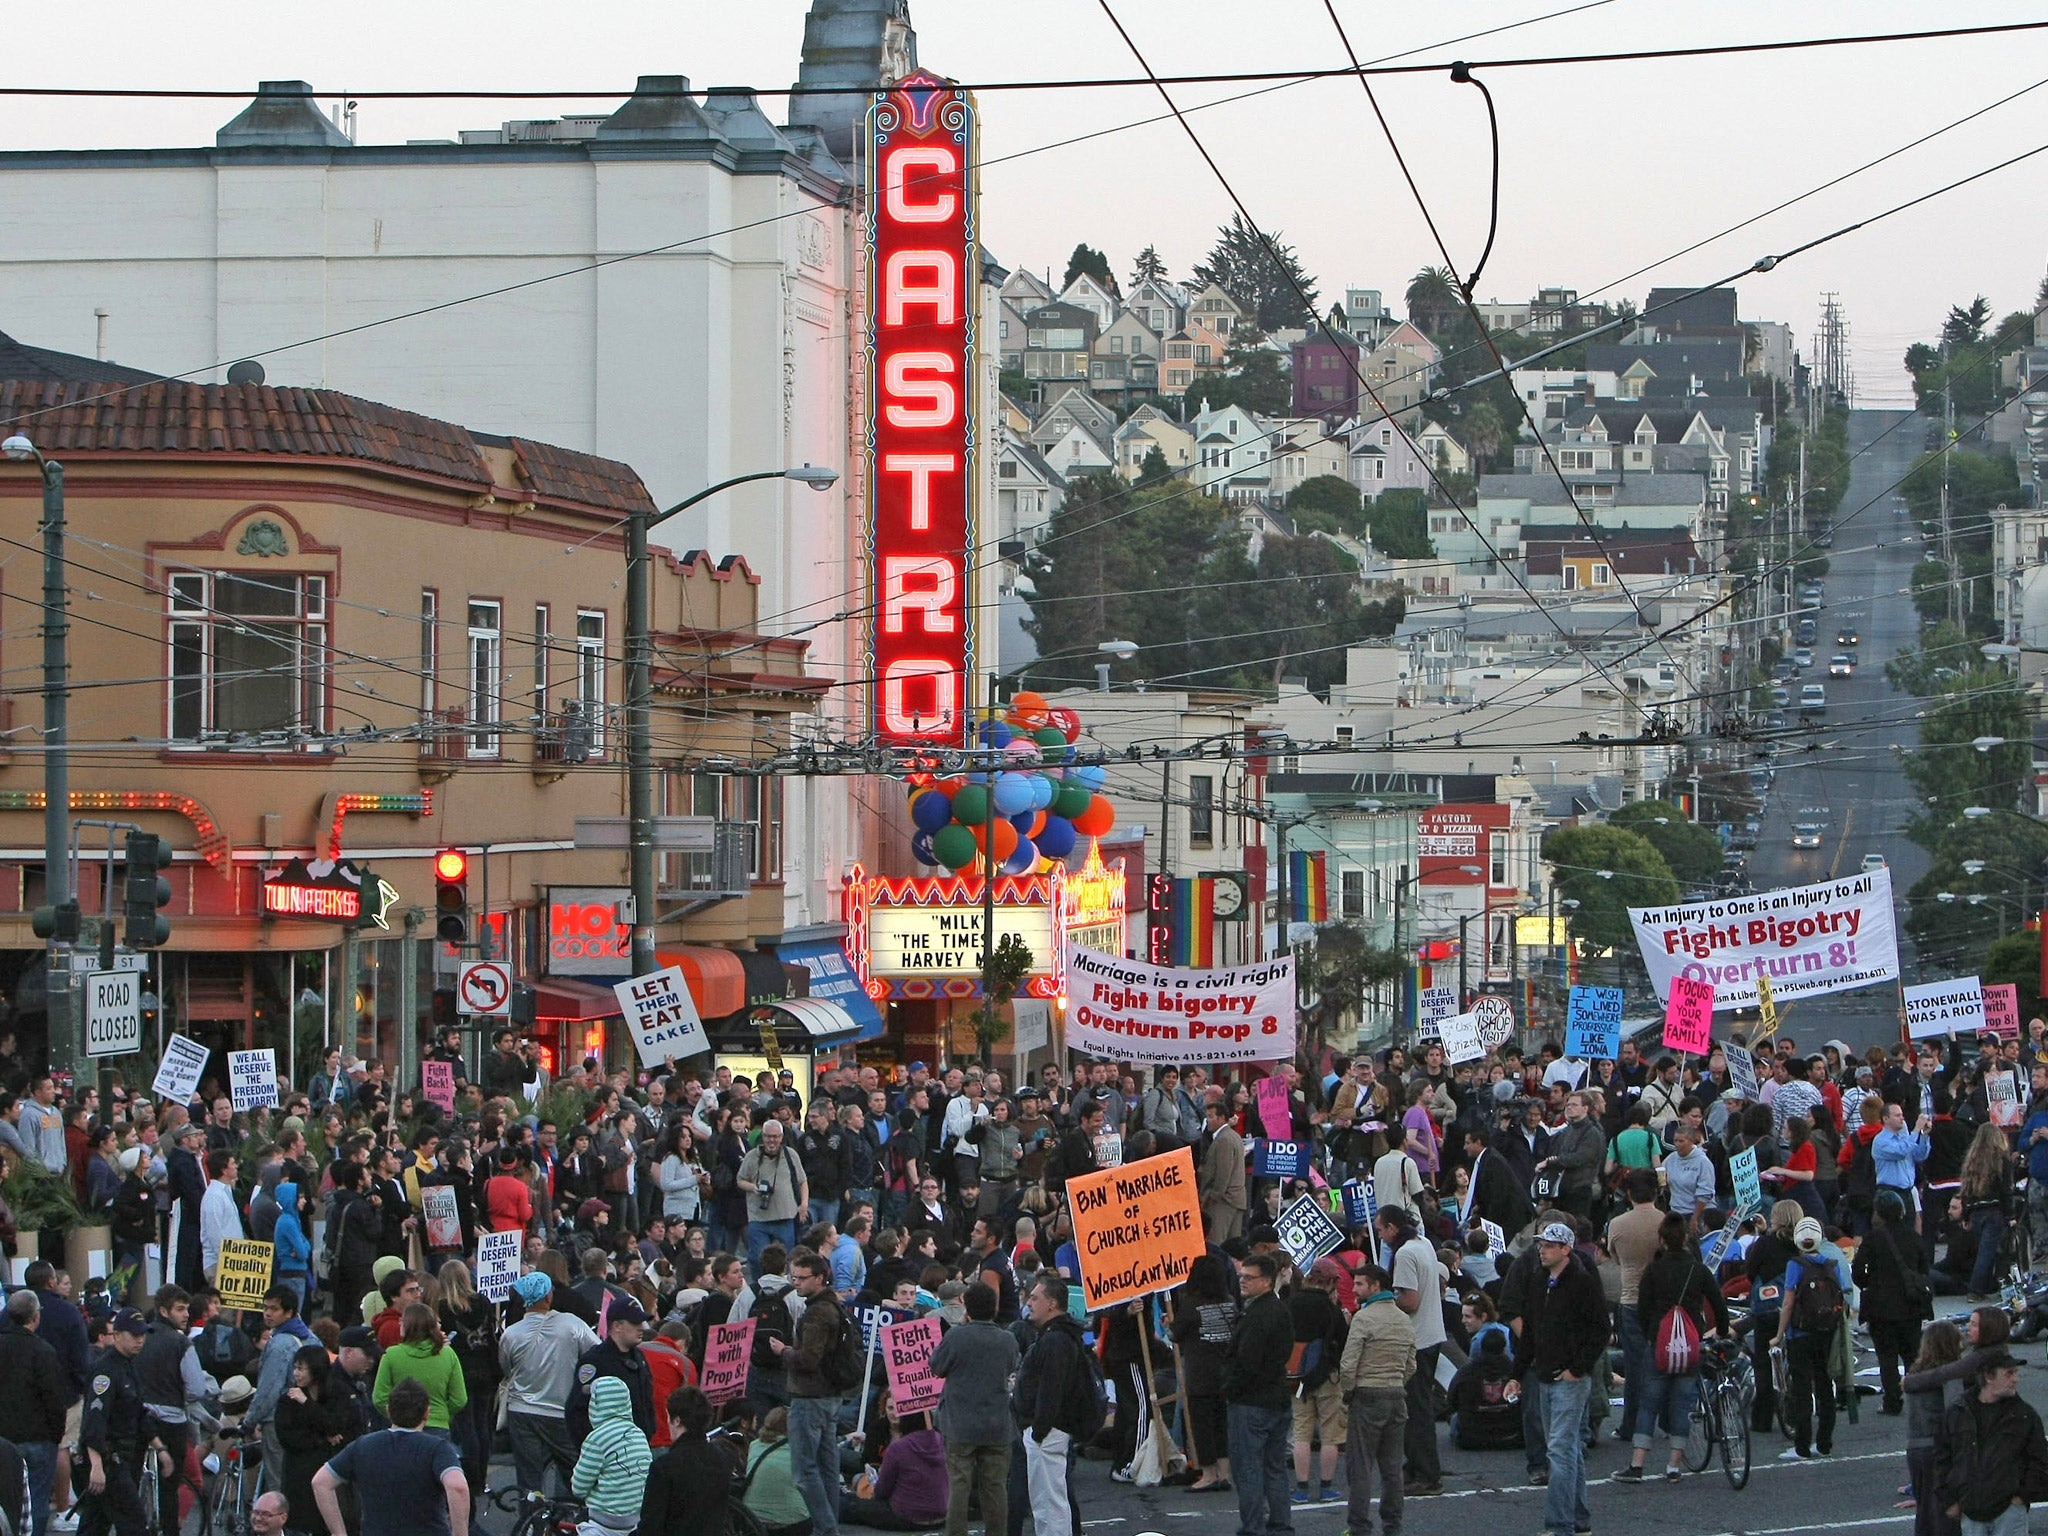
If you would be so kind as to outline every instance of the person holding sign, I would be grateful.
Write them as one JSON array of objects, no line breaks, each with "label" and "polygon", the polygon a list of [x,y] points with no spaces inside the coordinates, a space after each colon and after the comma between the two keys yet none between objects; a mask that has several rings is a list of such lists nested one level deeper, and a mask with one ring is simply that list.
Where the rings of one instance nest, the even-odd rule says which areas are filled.
[{"label": "person holding sign", "polygon": [[232,1152],[222,1149],[207,1152],[205,1161],[209,1181],[201,1206],[200,1234],[202,1266],[207,1282],[216,1282],[222,1243],[243,1238],[244,1232],[234,1189],[239,1162]]}]

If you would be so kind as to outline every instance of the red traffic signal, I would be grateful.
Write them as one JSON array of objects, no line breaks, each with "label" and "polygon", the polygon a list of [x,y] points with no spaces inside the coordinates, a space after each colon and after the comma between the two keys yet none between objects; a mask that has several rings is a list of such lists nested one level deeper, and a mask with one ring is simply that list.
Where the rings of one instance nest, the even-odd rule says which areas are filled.
[{"label": "red traffic signal", "polygon": [[460,850],[448,849],[440,852],[435,859],[435,874],[438,881],[453,882],[465,881],[467,868],[467,855]]}]

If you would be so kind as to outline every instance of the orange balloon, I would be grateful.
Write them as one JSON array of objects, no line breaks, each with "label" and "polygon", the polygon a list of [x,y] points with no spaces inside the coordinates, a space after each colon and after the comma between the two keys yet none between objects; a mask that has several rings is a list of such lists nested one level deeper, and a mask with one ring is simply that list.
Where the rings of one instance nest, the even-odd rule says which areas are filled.
[{"label": "orange balloon", "polygon": [[1113,804],[1104,796],[1094,795],[1082,813],[1073,819],[1073,825],[1077,833],[1090,837],[1099,837],[1111,830],[1115,816]]},{"label": "orange balloon", "polygon": [[1043,727],[1050,722],[1049,707],[1044,697],[1035,691],[1025,690],[1016,694],[1011,701],[1009,719],[1012,724],[1033,730]]},{"label": "orange balloon", "polygon": [[1037,812],[1027,835],[1035,840],[1042,831],[1047,821],[1049,813],[1041,810]]}]

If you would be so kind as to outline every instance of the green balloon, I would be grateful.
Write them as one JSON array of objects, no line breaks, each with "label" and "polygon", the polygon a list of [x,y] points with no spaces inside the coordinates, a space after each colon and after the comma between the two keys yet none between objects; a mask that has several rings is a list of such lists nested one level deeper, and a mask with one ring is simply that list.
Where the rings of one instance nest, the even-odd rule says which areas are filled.
[{"label": "green balloon", "polygon": [[986,822],[989,812],[989,792],[985,786],[969,784],[964,786],[954,793],[953,803],[954,820],[963,827],[981,825]]},{"label": "green balloon", "polygon": [[1051,808],[1051,813],[1071,820],[1085,812],[1092,798],[1092,793],[1085,785],[1075,781],[1063,781]]},{"label": "green balloon", "polygon": [[969,864],[977,857],[978,847],[971,832],[965,826],[949,825],[939,830],[932,839],[934,853],[939,863],[949,869],[956,870]]},{"label": "green balloon", "polygon": [[1056,726],[1045,726],[1035,731],[1032,738],[1038,745],[1044,748],[1064,749],[1069,745],[1064,731]]}]

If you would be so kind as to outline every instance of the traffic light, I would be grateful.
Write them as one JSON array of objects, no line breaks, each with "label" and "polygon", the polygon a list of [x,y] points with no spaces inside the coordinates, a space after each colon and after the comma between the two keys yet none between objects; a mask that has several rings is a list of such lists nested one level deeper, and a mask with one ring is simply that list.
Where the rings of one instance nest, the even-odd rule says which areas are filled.
[{"label": "traffic light", "polygon": [[74,899],[57,905],[47,905],[36,908],[32,914],[32,932],[39,938],[69,943],[78,942],[81,930],[81,910],[78,901]]},{"label": "traffic light", "polygon": [[441,942],[458,947],[466,945],[468,938],[467,855],[460,850],[448,849],[437,854],[434,864],[436,888],[436,936]]},{"label": "traffic light", "polygon": [[124,887],[124,944],[131,949],[157,947],[168,941],[170,928],[160,909],[169,903],[172,894],[169,882],[159,871],[172,863],[172,851],[166,841],[154,833],[131,831],[126,835],[126,871]]},{"label": "traffic light", "polygon": [[453,988],[436,988],[431,995],[431,1018],[435,1027],[451,1027],[459,1025],[457,994]]}]

